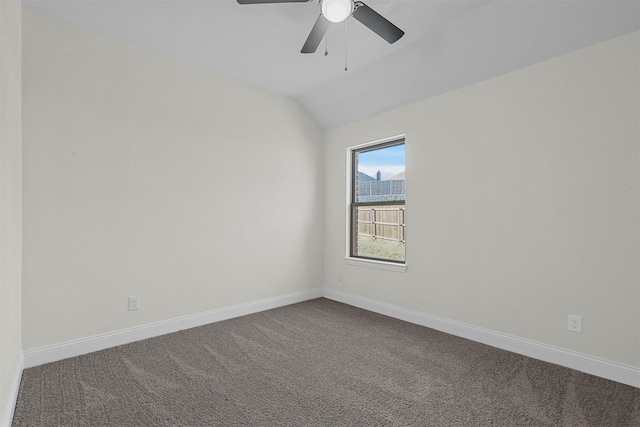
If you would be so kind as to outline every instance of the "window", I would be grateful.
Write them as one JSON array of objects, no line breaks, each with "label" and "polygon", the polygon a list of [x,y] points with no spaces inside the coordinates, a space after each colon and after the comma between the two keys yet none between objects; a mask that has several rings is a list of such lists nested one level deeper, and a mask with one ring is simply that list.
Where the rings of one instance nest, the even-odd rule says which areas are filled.
[{"label": "window", "polygon": [[388,142],[351,149],[350,252],[350,257],[405,264],[405,211],[406,187],[405,172],[406,156],[404,138]]}]

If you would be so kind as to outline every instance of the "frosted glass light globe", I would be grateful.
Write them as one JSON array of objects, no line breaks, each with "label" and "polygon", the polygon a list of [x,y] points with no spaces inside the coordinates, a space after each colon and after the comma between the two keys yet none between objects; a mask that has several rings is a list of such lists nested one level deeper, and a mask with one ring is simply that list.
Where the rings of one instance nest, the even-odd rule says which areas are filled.
[{"label": "frosted glass light globe", "polygon": [[352,13],[354,5],[352,0],[322,0],[321,8],[322,14],[326,19],[332,22],[336,23],[344,21],[348,16]]}]

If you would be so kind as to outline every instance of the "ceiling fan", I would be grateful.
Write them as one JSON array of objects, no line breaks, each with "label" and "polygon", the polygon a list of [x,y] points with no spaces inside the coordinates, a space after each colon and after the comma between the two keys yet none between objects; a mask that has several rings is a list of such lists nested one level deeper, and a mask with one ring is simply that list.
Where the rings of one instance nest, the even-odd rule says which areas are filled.
[{"label": "ceiling fan", "polygon": [[[302,48],[301,53],[314,53],[325,35],[331,23],[336,23],[341,22],[352,16],[375,33],[391,44],[397,41],[404,35],[403,31],[361,1],[347,0],[320,0],[321,12],[308,37]],[[308,2],[313,0],[236,0],[240,4],[259,4],[282,3]]]}]

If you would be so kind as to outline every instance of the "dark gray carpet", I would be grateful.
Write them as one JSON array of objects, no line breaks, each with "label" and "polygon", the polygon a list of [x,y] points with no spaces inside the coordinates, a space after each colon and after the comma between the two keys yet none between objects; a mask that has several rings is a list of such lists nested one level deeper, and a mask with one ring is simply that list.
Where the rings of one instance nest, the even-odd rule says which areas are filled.
[{"label": "dark gray carpet", "polygon": [[12,426],[600,426],[640,426],[640,389],[609,381],[324,299],[319,299],[175,333],[24,370]]}]

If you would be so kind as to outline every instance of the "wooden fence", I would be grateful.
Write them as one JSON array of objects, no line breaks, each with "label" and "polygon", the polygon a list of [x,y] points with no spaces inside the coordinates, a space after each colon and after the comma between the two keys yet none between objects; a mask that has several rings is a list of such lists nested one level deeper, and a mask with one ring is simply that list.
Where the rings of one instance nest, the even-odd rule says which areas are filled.
[{"label": "wooden fence", "polygon": [[373,239],[377,239],[393,241],[401,243],[405,243],[405,235],[404,231],[405,223],[405,205],[392,205],[390,206],[376,206],[358,207],[357,214],[358,236],[369,237]]}]

